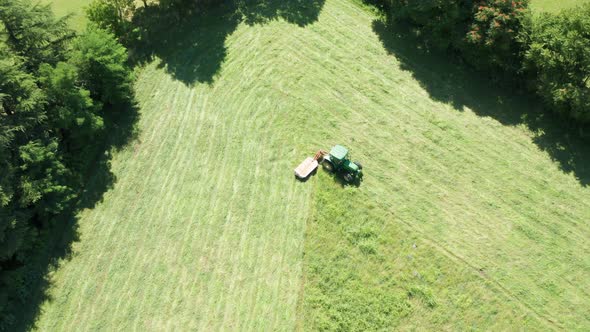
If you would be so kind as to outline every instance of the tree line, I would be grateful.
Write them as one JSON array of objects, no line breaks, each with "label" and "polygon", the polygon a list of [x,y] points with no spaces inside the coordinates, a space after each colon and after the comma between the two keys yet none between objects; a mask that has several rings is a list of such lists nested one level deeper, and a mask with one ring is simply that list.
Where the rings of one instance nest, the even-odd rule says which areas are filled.
[{"label": "tree line", "polygon": [[116,113],[126,112],[133,101],[132,72],[127,63],[127,51],[112,33],[91,24],[83,33],[77,34],[68,27],[68,17],[56,18],[48,5],[28,0],[0,0],[0,326],[5,328],[14,322],[10,310],[27,299],[30,283],[27,267],[31,256],[38,248],[41,236],[55,221],[57,216],[73,207],[79,194],[86,184],[86,176],[104,145],[107,135],[108,120]]},{"label": "tree line", "polygon": [[585,124],[590,122],[590,3],[555,14],[551,13],[533,14],[529,9],[529,0],[419,0],[375,0],[381,5],[390,22],[405,22],[414,27],[424,42],[432,48],[457,54],[468,64],[496,78],[501,78],[522,86],[535,93],[543,100],[548,109],[554,110],[577,123]]}]

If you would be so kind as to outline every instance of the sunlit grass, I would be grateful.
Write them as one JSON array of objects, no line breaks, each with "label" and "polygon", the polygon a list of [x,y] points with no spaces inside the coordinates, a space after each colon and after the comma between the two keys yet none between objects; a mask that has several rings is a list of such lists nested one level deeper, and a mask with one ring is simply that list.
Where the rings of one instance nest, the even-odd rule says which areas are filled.
[{"label": "sunlit grass", "polygon": [[576,6],[589,1],[590,0],[531,0],[531,8],[538,12],[557,12],[564,9],[572,8]]},{"label": "sunlit grass", "polygon": [[[413,44],[401,39],[387,42],[387,50],[376,32],[379,18],[347,0],[328,0],[316,21],[302,27],[280,19],[253,25],[240,24],[222,43],[225,51],[220,65],[204,50],[223,28],[214,24],[184,32],[187,40],[142,70],[135,88],[141,109],[140,139],[114,156],[112,168],[118,182],[97,207],[80,213],[80,241],[75,244],[73,257],[51,275],[50,299],[44,303],[36,325],[39,330],[259,330],[328,329],[507,330],[588,329],[590,254],[586,221],[590,219],[590,191],[572,174],[565,173],[539,145],[540,131],[532,132],[523,123],[506,121],[503,115],[537,107],[496,88],[445,61],[428,61]],[[323,170],[304,184],[293,179],[293,167],[320,148],[326,149],[343,143],[365,167],[365,180],[360,187],[343,187]],[[197,79],[200,66],[221,66],[210,82]]]}]

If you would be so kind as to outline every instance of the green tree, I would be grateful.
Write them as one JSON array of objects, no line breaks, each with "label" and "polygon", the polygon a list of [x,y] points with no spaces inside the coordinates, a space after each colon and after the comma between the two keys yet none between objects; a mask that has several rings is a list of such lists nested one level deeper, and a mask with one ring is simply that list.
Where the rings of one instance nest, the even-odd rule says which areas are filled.
[{"label": "green tree", "polygon": [[556,14],[543,14],[533,20],[531,27],[525,34],[525,38],[530,40],[530,47],[525,56],[525,67],[535,78],[535,87],[538,93],[552,109],[583,122],[590,122],[590,3],[583,6]]},{"label": "green tree", "polygon": [[401,0],[385,0],[385,3],[389,8],[388,12],[394,19],[406,21],[419,28],[421,37],[430,44],[439,49],[447,49],[462,38],[469,20],[470,8],[464,0],[425,0],[421,1]]},{"label": "green tree", "polygon": [[55,19],[49,7],[26,0],[0,0],[0,329],[7,328],[11,320],[10,311],[27,298],[29,284],[27,271],[31,269],[30,258],[41,247],[51,248],[51,244],[40,243],[39,230],[50,226],[55,216],[74,206],[73,200],[77,191],[72,188],[84,187],[84,177],[92,162],[105,147],[104,123],[103,118],[109,112],[126,110],[133,97],[131,69],[127,65],[127,51],[112,34],[93,25],[84,34],[76,38],[66,26],[66,19]]},{"label": "green tree", "polygon": [[18,55],[22,56],[28,69],[36,70],[41,63],[49,63],[53,64],[65,59],[66,45],[69,40],[74,37],[74,32],[67,27],[67,16],[56,20],[48,4],[44,5],[27,0],[0,0],[0,20],[3,29],[0,29],[0,34],[4,35],[7,43]]},{"label": "green tree", "polygon": [[499,69],[513,73],[521,69],[523,45],[518,37],[524,22],[529,18],[528,5],[528,0],[515,1],[511,0],[496,0],[494,1],[477,1],[473,7],[473,19],[465,39],[466,43],[463,47],[463,52],[470,62],[480,68]]},{"label": "green tree", "polygon": [[93,147],[98,138],[102,136],[103,125],[103,119],[100,115],[100,108],[93,101],[88,90],[84,89],[81,85],[77,68],[72,64],[61,62],[55,67],[45,64],[41,66],[39,81],[47,96],[47,110],[48,124],[54,131],[66,156],[66,160],[69,167],[75,170],[81,170],[87,165],[88,161],[94,159],[89,155],[94,151]]},{"label": "green tree", "polygon": [[18,172],[20,173],[19,190],[19,205],[23,207],[31,207],[36,215],[45,221],[47,217],[61,213],[72,197],[71,190],[66,184],[69,172],[64,165],[58,152],[59,145],[56,138],[44,142],[40,139],[28,142],[19,148],[19,167]]},{"label": "green tree", "polygon": [[[159,3],[160,8],[173,12],[176,16],[177,19],[182,19],[182,18],[198,12],[207,8],[223,2],[223,0],[160,0]],[[235,2],[241,2],[239,0]]]},{"label": "green tree", "polygon": [[120,106],[125,104],[134,98],[132,87],[132,72],[127,63],[128,54],[126,48],[119,43],[113,34],[99,28],[91,26],[80,36],[74,41],[72,46],[71,63],[77,67],[79,71],[80,80],[83,86],[89,90],[93,99],[101,102],[106,106],[105,110],[110,111],[115,109],[109,106]]},{"label": "green tree", "polygon": [[34,214],[34,209],[24,197],[21,177],[29,175],[28,171],[20,168],[24,164],[19,154],[20,147],[24,146],[30,139],[38,136],[43,133],[41,125],[46,118],[43,111],[45,104],[45,96],[35,83],[34,76],[26,72],[23,59],[17,55],[4,43],[0,40],[0,264],[0,327],[9,322],[10,316],[6,315],[5,310],[13,305],[15,300],[19,300],[24,290],[20,268],[25,261],[24,252],[32,246],[34,239],[30,221]]},{"label": "green tree", "polygon": [[136,8],[134,0],[94,0],[86,10],[86,14],[89,20],[101,28],[109,31],[119,37],[123,40],[127,38],[132,29],[131,19]]}]

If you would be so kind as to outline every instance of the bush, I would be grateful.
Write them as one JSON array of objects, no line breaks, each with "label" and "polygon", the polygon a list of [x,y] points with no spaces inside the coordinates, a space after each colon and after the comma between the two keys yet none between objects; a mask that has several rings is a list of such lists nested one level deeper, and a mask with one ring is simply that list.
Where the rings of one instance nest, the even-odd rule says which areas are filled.
[{"label": "bush", "polygon": [[465,37],[465,44],[462,48],[464,55],[469,62],[478,68],[498,69],[512,74],[519,71],[521,67],[523,50],[525,46],[518,37],[524,23],[529,18],[528,5],[528,0],[515,1],[509,0],[498,0],[496,1],[480,1],[474,5],[471,25]]},{"label": "bush", "polygon": [[389,13],[393,18],[411,23],[420,30],[420,36],[429,44],[440,50],[454,49],[458,51],[468,63],[480,69],[500,69],[504,71],[515,72],[519,70],[521,62],[522,46],[518,38],[518,34],[524,21],[528,18],[528,0],[515,1],[509,0],[482,0],[478,1],[442,0],[412,1],[404,0],[386,0],[389,7]]},{"label": "bush", "polygon": [[132,30],[132,25],[130,20],[132,17],[136,8],[134,0],[93,0],[86,10],[86,15],[88,19],[99,27],[112,33],[124,40]]},{"label": "bush", "polygon": [[93,99],[101,101],[106,106],[106,110],[111,111],[115,109],[110,106],[119,106],[127,104],[133,97],[132,83],[133,79],[131,70],[127,63],[128,56],[126,48],[119,43],[113,34],[100,28],[91,26],[79,37],[74,41],[71,57],[71,62],[78,68],[81,81],[84,87],[89,90]]},{"label": "bush", "polygon": [[586,123],[590,122],[590,3],[578,8],[562,12],[556,15],[544,14],[534,19],[529,30],[524,32],[530,40],[530,46],[525,56],[525,67],[532,75],[535,89],[540,97],[553,109],[576,120]]},{"label": "bush", "polygon": [[470,9],[462,0],[426,0],[422,1],[400,0],[384,0],[389,14],[395,19],[405,21],[419,28],[421,37],[430,44],[439,49],[445,49],[450,47],[462,39],[467,25]]}]

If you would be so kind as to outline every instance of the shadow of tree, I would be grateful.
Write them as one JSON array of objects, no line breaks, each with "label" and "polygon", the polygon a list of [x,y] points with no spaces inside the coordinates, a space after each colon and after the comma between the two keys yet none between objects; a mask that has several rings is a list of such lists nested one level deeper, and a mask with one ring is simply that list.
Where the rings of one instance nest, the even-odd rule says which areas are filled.
[{"label": "shadow of tree", "polygon": [[316,21],[323,6],[325,0],[297,0],[291,1],[269,0],[261,0],[247,1],[243,0],[224,5],[206,12],[193,14],[179,20],[177,12],[163,9],[158,6],[150,6],[146,8],[140,8],[134,16],[133,24],[137,29],[138,40],[129,45],[134,63],[143,64],[156,60],[160,61],[159,66],[167,71],[174,78],[188,85],[196,83],[212,83],[215,76],[219,71],[227,53],[225,42],[226,38],[234,31],[241,22],[251,25],[267,23],[272,20],[283,19],[288,22],[302,27]]},{"label": "shadow of tree", "polygon": [[217,9],[210,15],[195,14],[180,21],[174,12],[164,10],[157,6],[151,6],[146,8],[141,8],[135,15],[133,24],[137,27],[139,36],[138,40],[129,46],[133,62],[137,64],[148,63],[158,59],[160,67],[165,69],[172,77],[188,85],[192,85],[197,82],[212,83],[214,76],[219,70],[226,55],[225,39],[234,31],[238,24],[238,16],[226,7]]},{"label": "shadow of tree", "polygon": [[491,82],[481,73],[469,69],[464,65],[453,60],[449,55],[436,53],[427,48],[416,36],[410,28],[402,24],[396,23],[386,18],[373,21],[373,31],[377,34],[386,50],[400,61],[402,69],[410,71],[414,77],[429,94],[435,100],[451,104],[458,110],[468,108],[480,116],[493,118],[506,126],[525,125],[535,134],[534,143],[560,165],[563,172],[573,174],[582,186],[590,185],[590,143],[578,133],[579,127],[553,113],[543,109],[538,100],[519,91],[519,87],[499,87]]},{"label": "shadow of tree", "polygon": [[245,0],[237,3],[237,11],[243,19],[244,22],[249,25],[262,24],[281,18],[290,23],[303,27],[316,21],[324,5],[325,0],[294,0],[288,1],[266,0]]},{"label": "shadow of tree", "polygon": [[84,168],[81,177],[81,187],[78,192],[76,201],[65,211],[51,220],[48,227],[37,229],[39,239],[36,246],[30,250],[28,264],[23,267],[23,282],[28,293],[24,296],[27,300],[19,305],[15,306],[10,314],[14,317],[14,325],[9,328],[13,331],[28,331],[35,328],[36,319],[41,312],[41,303],[54,300],[48,292],[51,282],[49,278],[49,272],[59,267],[60,262],[67,261],[72,258],[72,244],[79,240],[78,223],[78,213],[84,209],[93,208],[103,200],[103,194],[114,188],[117,179],[111,170],[112,151],[120,150],[136,139],[138,132],[137,124],[139,117],[139,109],[133,100],[129,105],[118,106],[121,110],[111,112],[104,116],[105,130],[105,135],[96,141],[96,148],[92,154],[95,158]]}]

